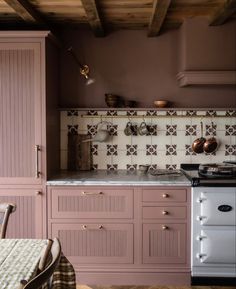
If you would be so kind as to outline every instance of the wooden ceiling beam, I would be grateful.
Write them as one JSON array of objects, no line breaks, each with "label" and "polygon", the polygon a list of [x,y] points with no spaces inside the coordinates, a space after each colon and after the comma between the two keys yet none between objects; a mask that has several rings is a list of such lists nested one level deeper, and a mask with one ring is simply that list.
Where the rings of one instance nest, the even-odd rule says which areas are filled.
[{"label": "wooden ceiling beam", "polygon": [[27,0],[3,0],[23,19],[23,20],[29,23],[33,23],[42,25],[47,26],[46,22],[43,19],[40,15],[32,6]]},{"label": "wooden ceiling beam", "polygon": [[159,34],[165,18],[167,14],[168,9],[171,3],[171,0],[154,0],[152,13],[149,24],[148,32],[148,36],[151,37],[157,36]]},{"label": "wooden ceiling beam", "polygon": [[85,11],[90,25],[93,31],[94,35],[98,37],[102,37],[105,36],[105,32],[103,27],[96,2],[96,0],[81,0],[83,6]]},{"label": "wooden ceiling beam", "polygon": [[221,25],[225,23],[231,16],[233,14],[236,12],[236,1],[234,0],[225,0],[223,4],[219,7],[211,18],[209,25],[215,26],[217,25]]}]

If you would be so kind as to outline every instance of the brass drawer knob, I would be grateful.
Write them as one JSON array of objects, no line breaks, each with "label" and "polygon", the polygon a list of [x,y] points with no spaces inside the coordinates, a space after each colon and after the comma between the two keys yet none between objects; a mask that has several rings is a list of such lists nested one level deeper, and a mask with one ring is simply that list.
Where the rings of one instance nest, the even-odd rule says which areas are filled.
[{"label": "brass drawer knob", "polygon": [[36,191],[35,193],[36,197],[38,194],[38,196],[43,194],[42,193],[41,191]]},{"label": "brass drawer knob", "polygon": [[167,230],[168,228],[168,226],[164,225],[162,227],[163,230]]},{"label": "brass drawer knob", "polygon": [[169,196],[169,194],[165,193],[161,196],[164,198],[168,198]]},{"label": "brass drawer knob", "polygon": [[170,212],[163,210],[165,211],[162,211],[163,216],[164,215],[168,215],[169,213]]}]

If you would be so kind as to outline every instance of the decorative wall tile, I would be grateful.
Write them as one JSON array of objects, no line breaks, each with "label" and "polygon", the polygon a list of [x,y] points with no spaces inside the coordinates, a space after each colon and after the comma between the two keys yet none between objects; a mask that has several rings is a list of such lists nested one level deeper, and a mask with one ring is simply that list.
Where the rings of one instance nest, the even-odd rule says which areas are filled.
[{"label": "decorative wall tile", "polygon": [[67,116],[78,116],[78,110],[69,110],[71,111],[67,111]]},{"label": "decorative wall tile", "polygon": [[87,134],[93,136],[95,136],[97,132],[97,125],[87,125]]},{"label": "decorative wall tile", "polygon": [[78,134],[78,125],[68,125],[68,134]]},{"label": "decorative wall tile", "polygon": [[170,135],[177,136],[177,125],[166,125],[166,135]]},{"label": "decorative wall tile", "polygon": [[150,164],[149,171],[153,171],[157,169],[157,164],[152,164],[151,166]]},{"label": "decorative wall tile", "polygon": [[91,148],[91,151],[92,155],[98,155],[98,146],[96,143],[95,145],[93,144]]},{"label": "decorative wall tile", "polygon": [[118,169],[118,165],[116,164],[110,165],[112,164],[107,164],[107,170],[110,171],[117,171]]},{"label": "decorative wall tile", "polygon": [[92,170],[98,170],[98,164],[93,164],[92,166]]},{"label": "decorative wall tile", "polygon": [[157,145],[146,145],[146,155],[157,155]]},{"label": "decorative wall tile", "polygon": [[226,156],[231,155],[236,155],[236,145],[225,145],[225,154]]},{"label": "decorative wall tile", "polygon": [[137,150],[138,146],[136,145],[126,145],[127,153],[127,155],[137,155]]},{"label": "decorative wall tile", "polygon": [[136,171],[137,169],[137,164],[132,165],[128,164],[127,163],[126,167],[128,171],[133,172],[131,171]]},{"label": "decorative wall tile", "polygon": [[235,137],[236,133],[236,125],[225,125],[225,134],[226,136],[230,135],[234,135]]},{"label": "decorative wall tile", "polygon": [[166,169],[171,170],[176,170],[177,168],[177,164],[166,164]]},{"label": "decorative wall tile", "polygon": [[[84,110],[76,110],[61,111],[61,168],[66,170],[67,166],[68,133],[83,134],[88,134],[93,137],[97,131],[97,125],[103,116],[103,121],[110,122],[106,126],[110,133],[110,137],[106,142],[98,143],[92,143],[91,151],[93,158],[94,169],[103,169],[108,170],[127,169],[127,167],[132,171],[138,169],[139,164],[151,164],[150,169],[160,168],[164,169],[168,168],[172,169],[179,168],[180,163],[194,163],[221,162],[225,160],[236,160],[236,110],[230,110],[226,111],[204,110],[197,111],[195,110],[151,110],[145,111],[129,110],[130,119],[135,128],[139,127],[144,117],[149,129],[148,135],[144,136],[139,135],[125,136],[124,129],[129,120],[126,110],[116,110],[110,109],[102,111]],[[202,120],[204,125],[204,136],[211,137],[211,122],[214,115],[214,132],[220,144],[217,151],[212,154],[197,154],[192,151],[191,145],[194,140],[200,136],[200,121]],[[116,115],[120,117],[112,117]]]},{"label": "decorative wall tile", "polygon": [[118,145],[107,145],[107,155],[119,155],[117,153]]},{"label": "decorative wall tile", "polygon": [[196,153],[192,150],[192,146],[191,145],[187,145],[186,143],[185,148],[185,155],[196,155]]},{"label": "decorative wall tile", "polygon": [[215,124],[211,125],[206,125],[205,128],[205,135],[208,136],[212,136],[212,135],[216,136],[217,125]]},{"label": "decorative wall tile", "polygon": [[197,125],[186,125],[186,133],[185,134],[186,136],[191,135],[196,136],[197,134]]},{"label": "decorative wall tile", "polygon": [[148,124],[147,126],[148,130],[148,134],[146,135],[152,136],[156,136],[157,134],[157,125],[153,124],[154,125]]},{"label": "decorative wall tile", "polygon": [[177,155],[177,149],[176,151],[177,145],[166,145],[166,155]]}]

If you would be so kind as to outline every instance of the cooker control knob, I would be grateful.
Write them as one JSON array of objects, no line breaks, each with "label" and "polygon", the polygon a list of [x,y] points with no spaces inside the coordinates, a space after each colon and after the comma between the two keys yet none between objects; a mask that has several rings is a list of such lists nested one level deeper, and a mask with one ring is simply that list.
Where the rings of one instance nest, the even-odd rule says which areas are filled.
[{"label": "cooker control knob", "polygon": [[196,202],[201,203],[202,203],[203,199],[199,198],[197,198]]},{"label": "cooker control knob", "polygon": [[202,241],[203,237],[202,236],[198,236],[197,235],[196,240],[201,241]]},{"label": "cooker control knob", "polygon": [[198,221],[202,221],[203,217],[201,216],[197,216],[196,218]]}]

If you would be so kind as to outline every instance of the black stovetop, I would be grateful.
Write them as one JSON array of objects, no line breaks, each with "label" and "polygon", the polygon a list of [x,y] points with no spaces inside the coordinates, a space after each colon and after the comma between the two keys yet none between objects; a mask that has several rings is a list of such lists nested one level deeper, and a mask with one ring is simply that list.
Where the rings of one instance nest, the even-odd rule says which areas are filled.
[{"label": "black stovetop", "polygon": [[199,174],[198,169],[198,168],[200,164],[181,164],[181,168],[183,172],[186,176],[191,182],[193,187],[200,186],[222,187],[224,186],[227,187],[236,187],[236,177],[234,176],[206,176]]}]

